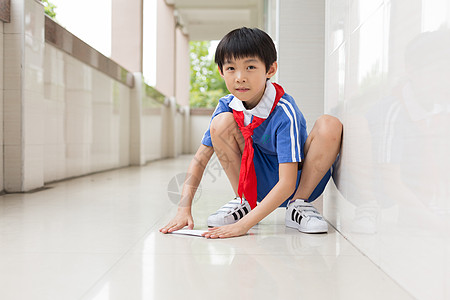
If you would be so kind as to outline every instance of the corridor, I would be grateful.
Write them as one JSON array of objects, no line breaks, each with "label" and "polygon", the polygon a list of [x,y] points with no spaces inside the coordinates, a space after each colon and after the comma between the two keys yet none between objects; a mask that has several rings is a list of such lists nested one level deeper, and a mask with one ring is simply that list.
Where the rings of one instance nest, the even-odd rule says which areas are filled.
[{"label": "corridor", "polygon": [[[175,159],[154,161],[142,167],[129,167],[49,184],[43,190],[22,194],[8,194],[0,196],[0,288],[3,299],[59,299],[126,300],[149,299],[391,299],[413,299],[410,295],[330,226],[330,233],[322,235],[309,235],[284,227],[284,210],[280,208],[253,228],[247,236],[224,240],[208,240],[203,238],[177,235],[163,235],[157,231],[175,214],[179,179],[183,177],[192,156],[185,155]],[[193,206],[195,229],[206,229],[206,218],[232,196],[230,187],[217,159],[213,158],[207,168]]]}]

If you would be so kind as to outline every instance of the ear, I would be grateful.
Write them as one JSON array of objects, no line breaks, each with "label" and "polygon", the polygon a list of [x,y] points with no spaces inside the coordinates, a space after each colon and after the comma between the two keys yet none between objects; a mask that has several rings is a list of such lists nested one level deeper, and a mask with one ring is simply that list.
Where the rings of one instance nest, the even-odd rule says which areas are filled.
[{"label": "ear", "polygon": [[220,75],[222,76],[220,77],[224,77],[223,73],[220,67],[218,65],[218,70]]},{"label": "ear", "polygon": [[270,79],[270,78],[276,74],[278,66],[277,63],[277,61],[275,61],[269,68],[269,69],[266,74],[266,78]]}]

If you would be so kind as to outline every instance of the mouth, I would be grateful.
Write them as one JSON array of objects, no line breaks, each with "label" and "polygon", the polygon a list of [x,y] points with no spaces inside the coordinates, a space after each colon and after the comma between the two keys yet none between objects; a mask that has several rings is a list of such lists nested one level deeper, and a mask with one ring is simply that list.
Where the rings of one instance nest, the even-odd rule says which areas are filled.
[{"label": "mouth", "polygon": [[249,88],[239,87],[235,89],[236,91],[241,92],[246,92],[250,90]]}]

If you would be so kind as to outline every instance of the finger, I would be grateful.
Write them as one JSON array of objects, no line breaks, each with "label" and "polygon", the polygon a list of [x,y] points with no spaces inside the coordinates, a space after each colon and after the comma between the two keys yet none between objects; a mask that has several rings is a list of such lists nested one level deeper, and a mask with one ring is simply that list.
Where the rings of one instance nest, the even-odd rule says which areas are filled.
[{"label": "finger", "polygon": [[165,233],[169,232],[168,231],[168,229],[173,225],[170,223],[160,229],[160,232]]},{"label": "finger", "polygon": [[211,233],[214,235],[218,238],[227,238],[232,236],[232,233],[225,229],[221,228],[222,229],[215,231],[217,232]]},{"label": "finger", "polygon": [[222,234],[220,233],[214,233],[212,236],[213,239],[216,239],[221,238]]},{"label": "finger", "polygon": [[192,230],[194,227],[194,223],[192,219],[191,218],[188,222],[188,229]]},{"label": "finger", "polygon": [[179,223],[177,224],[176,224],[167,231],[170,233],[174,231],[178,230],[184,227],[185,225],[186,224]]},{"label": "finger", "polygon": [[223,236],[223,229],[221,228],[215,228],[217,229],[213,232],[211,232],[211,238],[212,238],[216,239],[221,237],[222,234]]},{"label": "finger", "polygon": [[166,226],[162,227],[160,231],[164,233],[167,233],[169,229],[175,225],[177,223],[175,223],[171,221],[172,222],[169,222]]},{"label": "finger", "polygon": [[203,237],[210,239],[208,238],[212,238],[213,234],[209,232],[206,232],[201,235],[203,236],[205,236]]}]

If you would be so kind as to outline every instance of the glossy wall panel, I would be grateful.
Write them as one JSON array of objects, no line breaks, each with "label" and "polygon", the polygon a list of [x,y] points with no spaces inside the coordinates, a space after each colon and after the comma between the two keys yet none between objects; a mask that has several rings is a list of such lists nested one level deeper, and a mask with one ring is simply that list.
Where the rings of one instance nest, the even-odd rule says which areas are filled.
[{"label": "glossy wall panel", "polygon": [[308,132],[312,129],[315,121],[322,115],[324,110],[323,97],[324,59],[323,61],[324,43],[324,1],[296,0],[284,0],[278,1],[278,16],[275,21],[277,30],[271,34],[277,39],[278,61],[277,81],[282,84],[285,91],[294,98],[296,102],[306,119]]},{"label": "glossy wall panel", "polygon": [[417,299],[450,299],[450,177],[448,173],[450,166],[450,48],[450,0],[380,0],[374,1],[340,0],[326,2],[325,89],[325,112],[339,117],[344,125],[343,149],[334,174],[335,185],[331,184],[325,193],[324,208],[327,219],[362,251]]}]

